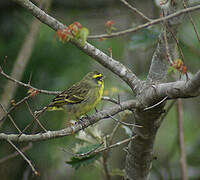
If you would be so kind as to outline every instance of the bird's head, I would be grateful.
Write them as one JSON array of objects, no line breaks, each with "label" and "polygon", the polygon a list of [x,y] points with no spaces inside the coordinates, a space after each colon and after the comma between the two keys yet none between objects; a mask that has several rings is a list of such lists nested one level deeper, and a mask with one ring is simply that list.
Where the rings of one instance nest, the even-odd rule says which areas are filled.
[{"label": "bird's head", "polygon": [[87,74],[84,78],[85,79],[89,80],[91,82],[96,84],[97,85],[102,85],[103,83],[103,78],[104,80],[105,76],[103,76],[103,74],[96,71],[92,72],[91,72]]}]

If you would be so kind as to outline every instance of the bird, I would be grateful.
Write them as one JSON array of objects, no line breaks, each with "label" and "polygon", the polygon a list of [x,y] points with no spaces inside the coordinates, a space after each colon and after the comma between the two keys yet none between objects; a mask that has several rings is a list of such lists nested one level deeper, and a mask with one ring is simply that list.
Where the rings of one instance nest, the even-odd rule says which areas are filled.
[{"label": "bird", "polygon": [[[83,77],[84,78],[59,94],[51,101],[49,105],[45,107],[45,110],[49,111],[62,110],[66,111],[70,118],[72,116],[79,120],[82,115],[87,115],[88,112],[95,108],[96,108],[96,106],[100,101],[102,97],[104,88],[104,80],[105,76],[101,73],[94,71],[95,72],[90,72]],[[41,111],[37,111],[36,113],[40,112]]]}]

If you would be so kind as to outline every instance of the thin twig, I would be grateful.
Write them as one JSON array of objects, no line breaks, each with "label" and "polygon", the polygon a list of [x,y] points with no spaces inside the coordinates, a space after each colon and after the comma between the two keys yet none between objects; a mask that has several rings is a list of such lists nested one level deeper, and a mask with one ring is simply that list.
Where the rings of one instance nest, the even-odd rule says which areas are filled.
[{"label": "thin twig", "polygon": [[[173,64],[173,60],[171,58],[169,50],[169,46],[167,38],[167,22],[165,21],[163,22],[164,32],[163,33],[165,44],[166,55],[168,60],[170,64]],[[164,11],[163,14],[164,16]]]},{"label": "thin twig", "polygon": [[[200,9],[200,5],[198,5],[184,9],[181,10],[164,17],[152,20],[152,21],[146,23],[133,28],[132,28],[122,31],[115,33],[113,33],[110,35],[105,34],[99,35],[88,36],[88,40],[89,39],[110,38],[128,34],[129,33],[135,32],[142,29],[150,26],[156,24],[163,22],[163,21],[171,19],[179,16],[188,12],[190,12],[195,11]],[[37,18],[42,22],[46,24],[56,31],[59,29],[62,29],[66,27],[65,25],[58,21],[54,18],[50,16],[33,4],[29,1],[24,1],[27,3],[23,3],[25,2],[21,0],[13,0],[18,3],[22,6],[27,9]]]},{"label": "thin twig", "polygon": [[8,116],[9,118],[12,123],[18,131],[20,133],[22,133],[18,126],[17,125],[14,121],[11,115],[9,114],[8,114],[8,112],[0,102],[1,109],[2,108],[5,113],[9,115]]},{"label": "thin twig", "polygon": [[94,152],[96,153],[100,153],[108,150],[119,146],[128,142],[136,138],[138,136],[136,135],[131,137],[116,143],[107,147],[101,149],[97,151]]},{"label": "thin twig", "polygon": [[118,122],[113,129],[110,135],[109,140],[109,145],[111,145],[115,134],[120,126],[120,123]]},{"label": "thin twig", "polygon": [[96,147],[85,153],[80,153],[76,154],[78,153],[73,153],[72,150],[69,150],[65,148],[65,149],[61,147],[58,149],[62,149],[61,150],[70,154],[75,157],[81,157],[88,156],[100,148],[104,143],[105,142],[101,142],[99,145],[99,146]]},{"label": "thin twig", "polygon": [[123,124],[121,125],[129,126],[138,127],[142,128],[143,126],[129,123],[124,122],[120,121],[112,116],[110,115],[107,116],[109,117],[118,123]]},{"label": "thin twig", "polygon": [[144,111],[146,111],[155,107],[159,105],[165,101],[165,100],[169,97],[167,96],[162,99],[162,100],[155,104],[146,108],[144,108]]},{"label": "thin twig", "polygon": [[94,35],[88,36],[88,39],[93,39],[106,38],[119,37],[117,36],[127,35],[127,34],[135,32],[148,27],[162,22],[179,16],[188,12],[192,12],[193,11],[198,10],[200,9],[200,5],[198,5],[184,9],[181,10],[166,16],[156,19],[155,19],[151,21],[133,28],[127,29],[126,30],[113,33],[110,35],[105,34],[99,35]]},{"label": "thin twig", "polygon": [[168,30],[171,34],[173,38],[176,42],[178,48],[183,62],[186,61],[184,59],[184,55],[179,43],[179,42],[175,35],[171,29],[166,22],[166,26]]},{"label": "thin twig", "polygon": [[124,140],[118,142],[107,147],[101,148],[103,149],[98,149],[95,151],[91,151],[87,153],[77,154],[73,154],[77,157],[82,157],[86,156],[100,153],[111,149],[119,146],[128,142],[129,142],[137,137],[137,135],[136,135],[134,136],[133,136]]},{"label": "thin twig", "polygon": [[[17,151],[7,156],[0,159],[0,164],[6,162],[6,161],[11,159],[19,155],[19,152]],[[27,146],[24,147],[19,151],[23,152],[27,151],[32,148],[32,143],[30,142]]]},{"label": "thin twig", "polygon": [[179,143],[180,157],[181,174],[181,179],[184,180],[188,180],[187,171],[187,165],[185,151],[184,138],[183,121],[183,108],[182,101],[183,100],[179,99],[177,101],[177,112],[178,128]]},{"label": "thin twig", "polygon": [[29,78],[28,83],[30,86],[32,77],[32,72],[31,71]]},{"label": "thin twig", "polygon": [[[23,129],[21,134],[20,135],[20,136],[34,123],[35,119],[39,119],[38,118],[41,114],[47,110],[48,106],[46,106],[40,111],[38,111],[40,112],[36,114],[35,112],[34,115],[35,118]],[[49,132],[45,129],[44,127],[45,131],[45,132]],[[39,123],[39,120],[38,121]]]},{"label": "thin twig", "polygon": [[[181,48],[178,40],[175,35],[171,29],[168,25],[167,23],[165,24],[168,30],[171,34],[176,43],[180,53],[182,59],[181,59],[184,63],[185,61],[185,60],[183,52]],[[187,81],[189,79],[187,71],[185,74],[186,76]]]},{"label": "thin twig", "polygon": [[115,99],[105,96],[103,96],[102,99],[103,100],[111,102],[115,104],[118,104],[118,101]]},{"label": "thin twig", "polygon": [[56,95],[60,93],[60,91],[50,91],[39,89],[34,87],[29,84],[24,83],[15,79],[3,72],[2,68],[0,66],[0,74],[2,75],[9,80],[10,80],[16,83],[21,86],[23,86],[27,88],[35,90],[40,93],[52,95]]},{"label": "thin twig", "polygon": [[38,124],[44,131],[44,132],[48,132],[45,128],[40,122],[36,116],[35,116],[30,107],[27,101],[25,101],[26,104],[31,115]]},{"label": "thin twig", "polygon": [[146,20],[150,22],[151,21],[153,20],[151,19],[146,16],[136,8],[131,5],[126,1],[124,0],[119,0],[123,3],[129,8],[139,15]]},{"label": "thin twig", "polygon": [[39,176],[39,172],[37,171],[36,170],[29,159],[24,155],[22,151],[15,146],[12,142],[13,141],[10,141],[9,139],[7,140],[12,147],[21,155],[24,160],[28,163],[31,168],[33,172],[36,176]]},{"label": "thin twig", "polygon": [[[108,152],[110,151],[104,151],[102,154],[102,163],[105,175],[105,179],[107,180],[111,180],[111,178],[108,166]],[[110,146],[108,144],[108,140],[106,136],[105,143],[105,147],[106,147]]]},{"label": "thin twig", "polygon": [[[187,13],[193,27],[198,40],[200,43],[200,36],[199,35],[195,24],[190,13]],[[186,10],[187,7],[186,2],[187,1],[183,0],[183,5]]]},{"label": "thin twig", "polygon": [[0,122],[4,120],[5,120],[5,119],[13,110],[26,101],[33,96],[29,95],[27,96],[26,96],[21,100],[13,105],[8,111],[0,120]]}]

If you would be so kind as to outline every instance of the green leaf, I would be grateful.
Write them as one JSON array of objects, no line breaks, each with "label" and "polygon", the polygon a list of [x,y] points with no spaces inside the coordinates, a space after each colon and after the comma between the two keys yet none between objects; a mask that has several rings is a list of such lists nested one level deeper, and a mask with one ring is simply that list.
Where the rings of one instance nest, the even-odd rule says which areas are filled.
[{"label": "green leaf", "polygon": [[85,156],[79,157],[78,156],[78,155],[83,154],[87,154],[89,152],[93,151],[101,146],[103,144],[92,144],[87,146],[81,147],[80,147],[79,151],[75,153],[77,155],[73,157],[72,157],[70,161],[66,161],[66,163],[71,165],[72,167],[76,169],[76,170],[82,166],[84,166],[88,165],[92,163],[96,160],[102,155],[100,154],[93,154]]},{"label": "green leaf", "polygon": [[79,154],[87,153],[96,149],[100,147],[102,144],[98,143],[96,144],[91,144],[87,146],[80,147],[79,151],[75,153],[78,155]]},{"label": "green leaf", "polygon": [[79,38],[79,40],[81,44],[81,46],[84,46],[87,40],[87,38],[89,34],[89,30],[86,28],[84,27],[80,29]]},{"label": "green leaf", "polygon": [[92,163],[96,160],[102,155],[100,154],[94,154],[89,156],[83,157],[72,157],[70,161],[66,161],[66,163],[71,165],[72,167],[76,169],[76,170],[82,166],[84,166],[88,165]]},{"label": "green leaf", "polygon": [[174,68],[175,67],[169,66],[168,70],[168,74],[175,73],[178,71]]}]

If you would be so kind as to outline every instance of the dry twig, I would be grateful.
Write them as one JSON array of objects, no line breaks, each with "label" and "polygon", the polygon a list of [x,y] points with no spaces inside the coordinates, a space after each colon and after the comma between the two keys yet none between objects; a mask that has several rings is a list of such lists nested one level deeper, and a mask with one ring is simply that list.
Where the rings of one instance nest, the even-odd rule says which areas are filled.
[{"label": "dry twig", "polygon": [[[191,23],[193,27],[198,40],[200,43],[200,37],[198,33],[197,28],[194,22],[190,13],[189,12],[187,13]],[[187,5],[185,0],[183,0],[183,5],[186,10],[187,6]]]},{"label": "dry twig", "polygon": [[180,152],[180,159],[181,175],[181,179],[184,180],[188,180],[187,171],[187,165],[185,151],[184,138],[183,121],[183,110],[182,101],[183,100],[179,99],[177,101],[177,112],[178,128],[178,136]]},{"label": "dry twig", "polygon": [[48,132],[40,122],[36,116],[35,116],[30,107],[27,101],[25,101],[26,104],[31,115],[38,124],[44,131],[44,132]]},{"label": "dry twig", "polygon": [[10,141],[9,139],[7,140],[12,147],[21,155],[24,160],[28,163],[31,168],[33,173],[37,176],[39,176],[39,172],[37,171],[36,170],[29,159],[24,155],[22,151],[15,146],[12,142],[13,141]]},{"label": "dry twig", "polygon": [[26,96],[21,100],[13,105],[7,112],[0,120],[0,122],[4,120],[5,120],[5,119],[13,110],[26,101],[33,96],[29,95],[27,96]]},{"label": "dry twig", "polygon": [[18,131],[20,134],[21,132],[21,131],[17,125],[14,121],[12,117],[0,102],[0,105],[3,110],[7,115],[8,113],[8,116],[10,120],[15,127]]},{"label": "dry twig", "polygon": [[153,20],[151,19],[146,16],[136,8],[131,5],[125,0],[119,0],[129,8],[139,15],[143,18],[148,21],[149,21]]},{"label": "dry twig", "polygon": [[[7,156],[0,159],[0,164],[6,162],[6,161],[11,159],[19,155],[19,152],[17,151]],[[27,151],[32,148],[32,143],[30,143],[26,146],[24,147],[19,151],[23,152]]]}]

